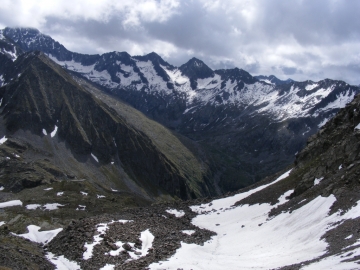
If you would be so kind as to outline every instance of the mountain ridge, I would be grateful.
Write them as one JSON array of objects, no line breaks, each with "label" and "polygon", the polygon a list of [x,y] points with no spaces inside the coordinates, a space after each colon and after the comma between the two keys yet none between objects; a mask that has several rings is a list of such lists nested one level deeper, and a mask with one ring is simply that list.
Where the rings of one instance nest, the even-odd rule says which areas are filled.
[{"label": "mountain ridge", "polygon": [[[144,56],[132,56],[125,52],[113,52],[100,55],[83,55],[71,52],[62,47],[56,47],[54,40],[47,36],[47,43],[41,34],[33,33],[31,37],[18,40],[18,45],[27,50],[29,41],[33,47],[43,51],[53,60],[68,70],[76,72],[95,83],[102,86],[104,91],[120,98],[153,119],[169,128],[198,142],[208,149],[223,169],[220,178],[224,190],[236,190],[275,172],[282,169],[293,161],[296,153],[304,146],[308,137],[313,134],[341,108],[353,99],[356,93],[360,93],[360,88],[343,82],[328,79],[315,82],[278,81],[275,77],[258,78],[241,69],[212,70],[201,60],[193,58],[179,68],[170,65],[154,52]],[[19,36],[22,30],[6,28],[3,32],[10,38]],[[283,149],[278,146],[285,141],[287,146]],[[277,83],[269,83],[264,80],[274,79]],[[258,141],[261,137],[265,138],[266,144]],[[280,163],[275,157],[283,156]]]}]

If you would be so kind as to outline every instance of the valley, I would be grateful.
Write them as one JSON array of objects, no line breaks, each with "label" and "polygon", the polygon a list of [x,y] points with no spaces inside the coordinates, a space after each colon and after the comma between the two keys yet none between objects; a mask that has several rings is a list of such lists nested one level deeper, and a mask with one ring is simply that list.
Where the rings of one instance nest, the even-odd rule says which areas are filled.
[{"label": "valley", "polygon": [[0,36],[0,258],[0,268],[9,269],[281,269],[358,269],[360,254],[359,231],[360,173],[360,87],[331,79],[299,82],[290,79],[282,81],[273,76],[254,76],[240,68],[213,70],[200,60],[194,57],[179,67],[172,66],[155,53],[134,57],[125,52],[113,52],[100,55],[88,55],[71,52],[58,42],[34,29],[26,28],[4,28]]}]

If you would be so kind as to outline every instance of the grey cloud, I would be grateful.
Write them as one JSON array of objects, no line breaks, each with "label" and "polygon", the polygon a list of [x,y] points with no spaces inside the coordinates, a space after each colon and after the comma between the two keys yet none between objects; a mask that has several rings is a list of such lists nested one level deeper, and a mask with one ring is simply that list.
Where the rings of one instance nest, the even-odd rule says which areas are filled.
[{"label": "grey cloud", "polygon": [[[207,10],[199,0],[181,0],[177,12],[165,21],[159,22],[140,21],[140,26],[124,27],[123,23],[127,16],[124,12],[114,13],[107,22],[83,19],[79,17],[64,19],[60,16],[45,17],[40,30],[49,35],[60,38],[60,42],[69,45],[68,49],[84,53],[96,53],[108,51],[129,51],[135,47],[144,53],[155,51],[171,64],[178,66],[186,62],[192,57],[200,58],[213,69],[230,68],[237,66],[255,74],[274,75],[283,79],[288,75],[298,80],[307,79],[318,80],[324,77],[339,78],[353,83],[360,82],[359,73],[360,57],[354,57],[352,61],[352,55],[359,55],[360,39],[360,17],[357,13],[360,9],[360,1],[322,0],[296,0],[292,1],[274,0],[253,0],[245,3],[254,8],[253,20],[249,20],[240,12],[245,1],[239,1],[235,6],[227,5],[236,1],[229,1],[220,8]],[[0,24],[14,26],[18,25],[12,15],[3,11],[0,6]],[[174,50],[167,54],[158,49],[160,41],[173,46]],[[347,47],[343,44],[353,44]],[[342,50],[347,50],[345,55]],[[236,28],[238,33],[233,32]]]},{"label": "grey cloud", "polygon": [[297,69],[298,68],[292,67],[280,67],[280,68],[286,76],[287,75],[293,75],[297,73],[301,73],[302,72]]}]

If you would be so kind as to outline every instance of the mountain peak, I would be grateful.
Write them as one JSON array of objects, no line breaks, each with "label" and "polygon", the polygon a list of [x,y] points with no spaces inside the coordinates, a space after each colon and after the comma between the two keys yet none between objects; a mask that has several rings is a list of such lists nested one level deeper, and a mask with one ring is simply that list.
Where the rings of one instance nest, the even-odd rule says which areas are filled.
[{"label": "mountain peak", "polygon": [[204,62],[194,57],[193,57],[186,63],[180,66],[179,69],[181,70],[182,74],[187,76],[191,79],[202,79],[211,77],[215,76],[213,70],[208,67]]},{"label": "mountain peak", "polygon": [[151,53],[141,56],[135,56],[131,58],[133,58],[142,61],[151,61],[153,64],[158,65],[166,66],[170,68],[174,68],[173,66],[164,60],[163,60],[161,56],[154,52],[151,52]]}]

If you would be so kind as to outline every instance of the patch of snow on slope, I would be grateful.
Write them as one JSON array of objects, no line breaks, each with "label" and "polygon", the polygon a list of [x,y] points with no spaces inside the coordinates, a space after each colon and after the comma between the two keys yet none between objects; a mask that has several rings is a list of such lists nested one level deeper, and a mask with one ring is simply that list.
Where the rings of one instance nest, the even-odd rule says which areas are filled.
[{"label": "patch of snow on slope", "polygon": [[[233,197],[244,198],[254,193],[254,189],[231,197],[212,201],[213,203],[191,207],[198,212],[214,209],[218,211],[197,215],[191,222],[196,226],[213,231],[218,234],[202,245],[181,243],[181,247],[169,260],[151,264],[149,269],[175,269],[180,265],[185,269],[271,269],[293,264],[317,258],[325,254],[328,246],[325,240],[321,238],[326,231],[336,226],[344,219],[356,218],[360,216],[360,202],[343,215],[338,212],[328,216],[329,210],[336,200],[335,196],[324,197],[320,196],[305,204],[300,208],[291,212],[284,212],[269,220],[268,215],[272,208],[277,207],[266,203],[263,204],[232,206],[237,200]],[[257,188],[255,192],[265,188],[263,186]],[[315,269],[328,269],[319,267]]]},{"label": "patch of snow on slope", "polygon": [[318,125],[319,129],[320,128],[326,124],[331,118],[324,118]]},{"label": "patch of snow on slope", "polygon": [[[360,129],[360,123],[353,129],[358,130]],[[1,141],[0,139],[0,143],[1,145]]]},{"label": "patch of snow on slope", "polygon": [[62,255],[61,256],[57,256],[50,252],[49,251],[46,255],[46,258],[52,263],[56,266],[56,270],[80,270],[81,268],[79,264],[77,262],[71,261],[66,258]]},{"label": "patch of snow on slope", "polygon": [[54,137],[56,135],[58,128],[55,124],[55,127],[53,131],[52,131],[50,135],[52,136],[50,137]]},{"label": "patch of snow on slope", "polygon": [[[264,95],[253,105],[264,106],[258,110],[259,113],[263,112],[270,113],[274,116],[276,120],[283,120],[287,118],[294,118],[303,117],[307,115],[310,110],[324,98],[328,96],[333,90],[334,86],[329,87],[326,89],[321,88],[314,93],[308,94],[310,95],[298,96],[297,94],[300,89],[292,85],[288,91],[279,96],[279,93],[276,91],[269,93],[271,95]],[[318,115],[316,113],[312,116],[316,117]]]},{"label": "patch of snow on slope", "polygon": [[310,84],[305,87],[305,89],[309,91],[312,90],[318,86],[318,84],[314,83],[316,84]]},{"label": "patch of snow on slope", "polygon": [[7,141],[7,139],[5,135],[0,139],[0,145],[1,145]]},{"label": "patch of snow on slope", "polygon": [[319,178],[315,178],[314,183],[314,185],[318,185],[323,179],[325,177],[321,177]]},{"label": "patch of snow on slope", "polygon": [[126,77],[120,72],[117,73],[117,76],[120,78],[121,82],[120,82],[122,86],[129,86],[134,81],[141,81],[141,79],[139,75],[135,72],[134,71],[132,66],[128,66],[123,64],[120,64],[120,68],[127,73],[128,76]]},{"label": "patch of snow on slope", "polygon": [[99,162],[98,158],[92,153],[91,154],[92,158],[97,162]]},{"label": "patch of snow on slope", "polygon": [[33,242],[45,244],[50,242],[58,233],[62,231],[62,228],[57,229],[53,230],[45,231],[38,231],[42,228],[34,225],[29,225],[28,227],[27,225],[28,233],[22,234],[12,234],[14,235],[22,237],[28,239]]},{"label": "patch of snow on slope", "polygon": [[274,85],[276,84],[274,83],[273,83],[268,79],[259,79],[259,81],[262,81],[269,84]]},{"label": "patch of snow on slope", "polygon": [[278,202],[279,201],[276,205],[276,206],[286,203],[289,199],[286,198],[292,194],[294,190],[290,190],[286,192],[283,195],[278,198]]},{"label": "patch of snow on slope", "polygon": [[105,266],[99,269],[100,270],[114,270],[115,269],[115,265],[110,264],[106,264]]},{"label": "patch of snow on slope", "polygon": [[60,209],[58,208],[65,205],[62,205],[58,203],[49,203],[47,204],[46,204],[43,206],[44,210],[50,210],[48,211],[55,210]]},{"label": "patch of snow on slope", "polygon": [[[139,239],[142,241],[142,245],[141,250],[137,250],[137,249],[133,252],[129,252],[129,254],[133,260],[136,260],[147,255],[150,248],[152,248],[152,244],[155,237],[154,236],[149,230],[149,229],[146,230],[142,232],[141,231],[141,235]],[[135,253],[140,252],[139,256]]]},{"label": "patch of snow on slope", "polygon": [[41,205],[39,204],[28,204],[27,206],[26,204],[26,209],[31,210],[36,210],[36,209],[41,207]]},{"label": "patch of snow on slope", "polygon": [[142,61],[136,61],[137,66],[144,75],[148,81],[149,83],[149,87],[151,90],[155,90],[159,91],[162,90],[168,92],[173,91],[169,89],[168,90],[166,82],[160,77],[157,74],[151,61],[144,62]]},{"label": "patch of snow on slope", "polygon": [[86,205],[78,205],[78,208],[76,208],[76,212],[77,211],[81,210],[79,211],[85,211],[86,209]]},{"label": "patch of snow on slope", "polygon": [[10,207],[15,206],[22,206],[23,203],[19,200],[11,200],[13,201],[1,202],[0,204],[0,208]]},{"label": "patch of snow on slope", "polygon": [[182,230],[182,233],[189,235],[191,235],[195,233],[195,230]]},{"label": "patch of snow on slope", "polygon": [[338,95],[336,100],[332,102],[330,102],[327,106],[322,109],[322,111],[325,111],[338,108],[343,108],[345,107],[347,103],[351,102],[354,98],[355,97],[355,93],[354,92],[350,93],[351,92],[348,92]]},{"label": "patch of snow on slope", "polygon": [[197,82],[197,88],[200,89],[212,89],[216,87],[219,87],[222,81],[221,78],[221,76],[217,74],[214,75],[216,76],[203,79],[198,79]]},{"label": "patch of snow on slope", "polygon": [[3,224],[7,224],[3,221],[1,221],[0,224],[0,226],[5,225]]},{"label": "patch of snow on slope", "polygon": [[42,129],[42,133],[46,136],[47,135],[47,131],[44,129]]},{"label": "patch of snow on slope", "polygon": [[191,210],[195,212],[200,213],[204,211],[210,211],[213,209],[217,210],[217,212],[221,208],[225,208],[230,207],[239,201],[273,184],[284,179],[290,175],[291,169],[280,176],[274,181],[273,182],[256,188],[246,192],[237,194],[233,196],[228,197],[221,199],[215,200],[211,202],[211,205],[207,204],[203,204],[198,206],[190,206]]},{"label": "patch of snow on slope", "polygon": [[186,213],[182,210],[178,211],[180,210],[172,209],[167,209],[166,212],[170,214],[175,215],[175,217],[180,218],[178,217],[183,217],[185,214]]},{"label": "patch of snow on slope", "polygon": [[49,58],[58,64],[64,67],[69,70],[77,72],[84,74],[88,74],[92,72],[94,69],[95,64],[87,66],[82,65],[80,62],[75,62],[74,60],[68,61],[60,61],[55,57],[50,54],[49,53]]},{"label": "patch of snow on slope", "polygon": [[3,191],[4,189],[4,187],[2,186],[0,186],[0,191]]}]

